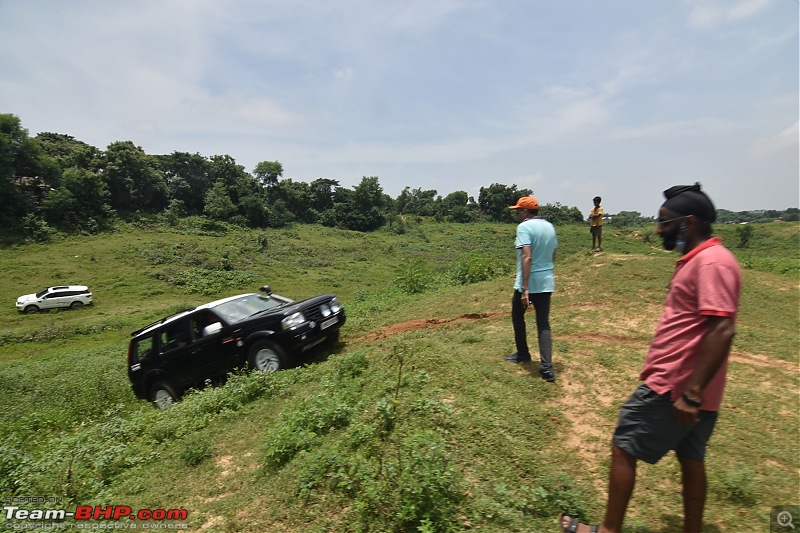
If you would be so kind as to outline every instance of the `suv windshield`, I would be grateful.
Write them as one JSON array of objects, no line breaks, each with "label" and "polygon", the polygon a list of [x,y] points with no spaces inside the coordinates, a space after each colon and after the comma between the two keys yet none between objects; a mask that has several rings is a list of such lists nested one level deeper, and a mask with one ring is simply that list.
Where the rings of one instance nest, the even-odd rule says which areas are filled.
[{"label": "suv windshield", "polygon": [[253,294],[244,296],[240,298],[224,303],[214,307],[214,311],[227,322],[231,323],[236,322],[258,313],[271,309],[279,307],[284,304],[269,297],[260,295]]},{"label": "suv windshield", "polygon": [[41,298],[47,294],[49,289],[45,289],[39,292],[34,295],[38,298]]}]

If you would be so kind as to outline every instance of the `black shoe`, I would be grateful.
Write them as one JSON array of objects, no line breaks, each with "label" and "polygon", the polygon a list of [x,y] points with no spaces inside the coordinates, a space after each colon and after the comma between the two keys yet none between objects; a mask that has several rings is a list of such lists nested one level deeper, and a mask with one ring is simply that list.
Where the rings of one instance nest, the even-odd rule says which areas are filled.
[{"label": "black shoe", "polygon": [[530,357],[524,358],[526,357],[520,357],[518,352],[515,352],[515,353],[509,356],[505,357],[505,360],[512,362],[521,363],[528,362],[532,361]]},{"label": "black shoe", "polygon": [[556,378],[553,372],[540,369],[539,372],[542,378],[546,380],[548,382],[554,382]]}]

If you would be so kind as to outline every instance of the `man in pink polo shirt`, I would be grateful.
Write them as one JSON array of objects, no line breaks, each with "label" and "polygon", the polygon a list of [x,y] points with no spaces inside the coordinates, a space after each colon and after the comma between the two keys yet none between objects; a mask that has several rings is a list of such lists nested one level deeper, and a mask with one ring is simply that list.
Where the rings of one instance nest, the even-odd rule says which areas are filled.
[{"label": "man in pink polo shirt", "polygon": [[741,286],[741,270],[735,258],[711,232],[711,224],[716,218],[716,211],[712,202],[697,184],[689,186],[676,186],[664,191],[666,200],[660,209],[657,230],[665,249],[677,251],[684,255],[678,261],[669,287],[664,309],[639,378],[644,382],[622,407],[613,439],[608,501],[604,522],[598,526],[589,526],[572,517],[560,515],[561,531],[579,533],[619,533],[622,523],[635,484],[636,468],[639,459],[653,465],[671,450],[675,450],[682,472],[684,511],[684,533],[700,532],[706,496],[705,449],[714,427],[724,391],[728,357],[734,333]]}]

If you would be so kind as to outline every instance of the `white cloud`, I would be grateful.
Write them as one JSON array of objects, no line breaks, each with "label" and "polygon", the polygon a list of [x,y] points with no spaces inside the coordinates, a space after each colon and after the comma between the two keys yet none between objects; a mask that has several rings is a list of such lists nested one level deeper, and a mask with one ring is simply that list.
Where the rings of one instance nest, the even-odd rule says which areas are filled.
[{"label": "white cloud", "polygon": [[796,121],[795,123],[776,134],[768,137],[757,139],[753,144],[751,151],[754,155],[762,157],[769,157],[779,152],[788,151],[793,152],[795,156],[800,157],[800,122]]},{"label": "white cloud", "polygon": [[735,2],[716,0],[690,0],[685,2],[692,7],[689,14],[689,22],[691,26],[702,28],[710,28],[733,21],[741,21],[751,18],[768,7],[774,0],[742,0]]},{"label": "white cloud", "polygon": [[[356,184],[362,175],[378,175],[386,191],[399,191],[405,186],[474,191],[495,181],[534,189],[545,201],[580,206],[595,194],[609,195],[609,208],[653,212],[641,194],[699,176],[765,176],[761,209],[780,206],[797,183],[797,124],[787,129],[787,117],[798,117],[798,4],[789,0],[697,0],[690,2],[582,3],[582,8],[547,1],[415,0],[404,2],[286,0],[138,0],[132,3],[97,0],[0,2],[0,112],[16,113],[33,135],[44,130],[69,134],[101,148],[116,140],[131,140],[151,153],[182,151],[230,155],[248,169],[263,160],[279,160],[293,179],[309,181],[321,176]],[[737,210],[752,206],[729,186],[722,207]]]},{"label": "white cloud", "polygon": [[342,80],[349,80],[355,78],[355,70],[349,66],[338,68],[333,72],[334,78]]}]

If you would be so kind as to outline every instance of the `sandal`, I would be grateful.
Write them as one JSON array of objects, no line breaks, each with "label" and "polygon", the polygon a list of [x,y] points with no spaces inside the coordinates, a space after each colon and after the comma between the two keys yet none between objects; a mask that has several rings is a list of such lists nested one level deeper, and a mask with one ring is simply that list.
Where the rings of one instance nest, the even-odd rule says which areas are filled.
[{"label": "sandal", "polygon": [[[562,533],[576,533],[579,525],[581,522],[579,519],[570,517],[562,512],[559,516],[559,525]],[[599,525],[590,526],[590,533],[597,533],[599,529]],[[563,526],[563,518],[569,518],[570,522],[569,526]]]}]

